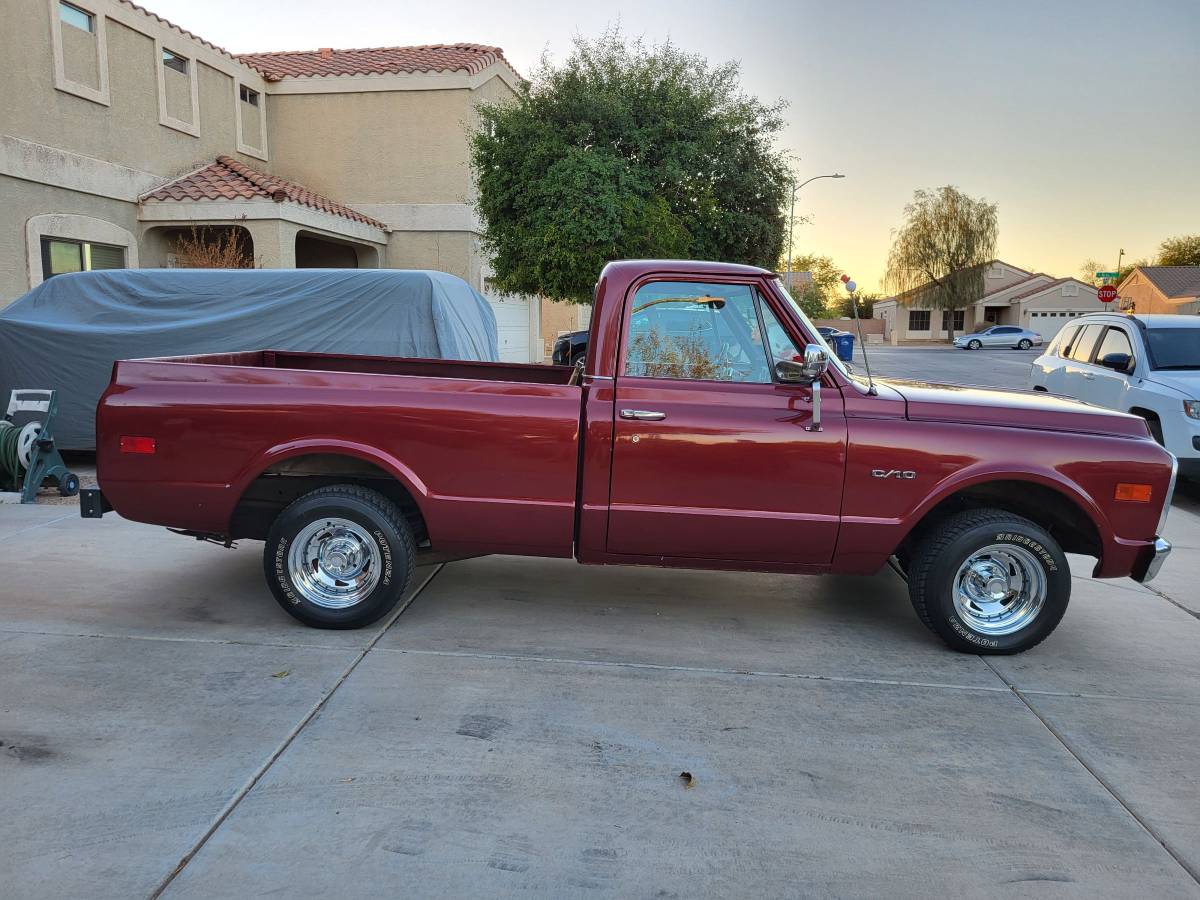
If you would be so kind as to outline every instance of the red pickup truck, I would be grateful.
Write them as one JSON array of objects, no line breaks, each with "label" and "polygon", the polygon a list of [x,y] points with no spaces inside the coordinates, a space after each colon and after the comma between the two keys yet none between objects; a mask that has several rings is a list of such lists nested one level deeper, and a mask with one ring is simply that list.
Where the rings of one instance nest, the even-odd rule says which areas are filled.
[{"label": "red pickup truck", "polygon": [[753,267],[688,261],[622,261],[606,266],[598,283],[586,361],[575,368],[264,351],[117,362],[97,414],[99,490],[83,498],[85,517],[115,509],[121,516],[227,544],[236,539],[265,540],[265,578],[282,608],[312,627],[349,628],[371,623],[395,606],[422,560],[498,553],[576,559],[581,563],[812,573],[874,574],[890,562],[906,577],[918,617],[954,649],[1007,654],[1034,646],[1054,629],[1067,608],[1072,581],[1064,552],[1095,556],[1094,577],[1152,579],[1171,547],[1160,536],[1174,486],[1175,462],[1138,418],[1044,394],[865,379],[838,363],[773,273]]}]

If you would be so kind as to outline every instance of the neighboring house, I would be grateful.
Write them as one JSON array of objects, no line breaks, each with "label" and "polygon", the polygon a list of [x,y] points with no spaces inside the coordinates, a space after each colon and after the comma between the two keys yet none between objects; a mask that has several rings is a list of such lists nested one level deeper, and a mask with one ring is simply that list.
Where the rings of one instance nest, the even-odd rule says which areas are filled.
[{"label": "neighboring house", "polygon": [[981,330],[996,324],[1014,325],[1034,330],[1049,341],[1068,320],[1082,314],[1102,310],[1094,287],[1074,278],[1055,278],[1045,273],[1032,273],[997,259],[988,264],[985,272],[983,293],[973,302],[958,310],[934,310],[915,303],[909,304],[892,297],[875,303],[873,316],[884,322],[884,339],[891,342],[947,340],[952,316],[955,335]]},{"label": "neighboring house", "polygon": [[1130,312],[1149,313],[1200,314],[1200,266],[1141,266],[1134,269],[1118,286],[1118,299],[1122,310]]},{"label": "neighboring house", "polygon": [[[126,0],[25,0],[5,5],[4,91],[0,93],[0,307],[54,274],[83,269],[174,265],[176,241],[194,230],[207,240],[236,229],[257,265],[265,267],[379,267],[436,269],[458,275],[484,293],[489,266],[480,249],[468,139],[480,104],[513,96],[520,79],[497,47],[466,44],[233,55]],[[527,298],[490,296],[505,336],[501,352],[504,359],[541,360],[540,304]]]}]

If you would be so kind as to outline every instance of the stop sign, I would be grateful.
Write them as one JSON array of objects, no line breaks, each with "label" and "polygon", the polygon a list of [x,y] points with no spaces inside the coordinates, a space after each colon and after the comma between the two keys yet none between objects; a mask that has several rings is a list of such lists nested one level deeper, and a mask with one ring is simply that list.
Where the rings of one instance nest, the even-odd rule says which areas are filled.
[{"label": "stop sign", "polygon": [[1117,288],[1111,285],[1106,285],[1099,288],[1097,292],[1099,302],[1108,303],[1115,301],[1118,295]]}]

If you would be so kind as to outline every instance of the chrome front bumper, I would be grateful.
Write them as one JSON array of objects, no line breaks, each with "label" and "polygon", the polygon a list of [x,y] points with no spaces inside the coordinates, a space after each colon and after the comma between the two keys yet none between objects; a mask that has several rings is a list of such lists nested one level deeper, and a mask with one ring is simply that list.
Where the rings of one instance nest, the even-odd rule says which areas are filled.
[{"label": "chrome front bumper", "polygon": [[1132,577],[1139,583],[1148,583],[1156,577],[1171,551],[1172,547],[1168,541],[1160,537],[1155,539],[1153,546],[1153,553],[1148,555],[1148,560],[1143,568],[1139,565],[1139,571],[1135,571]]}]

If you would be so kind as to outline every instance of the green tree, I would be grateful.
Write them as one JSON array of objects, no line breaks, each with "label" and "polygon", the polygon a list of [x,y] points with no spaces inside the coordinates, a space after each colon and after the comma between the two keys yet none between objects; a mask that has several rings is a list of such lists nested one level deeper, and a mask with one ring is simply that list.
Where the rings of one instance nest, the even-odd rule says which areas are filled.
[{"label": "green tree", "polygon": [[[917,302],[934,309],[959,309],[975,301],[983,292],[985,267],[994,258],[997,235],[997,206],[982,199],[974,199],[952,186],[945,186],[934,191],[916,190],[913,202],[904,207],[905,222],[895,234],[888,259],[884,283],[905,303]],[[951,317],[948,332],[953,341],[953,321]]]},{"label": "green tree", "polygon": [[[803,254],[792,257],[792,272],[807,272],[812,280],[801,289],[798,281],[792,293],[810,318],[820,318],[827,317],[844,292],[840,279],[842,273],[831,257],[813,254]],[[786,271],[786,259],[780,267],[780,271]],[[785,273],[783,280],[786,286],[787,278]]]},{"label": "green tree", "polygon": [[1200,266],[1200,234],[1181,236],[1164,240],[1160,245],[1156,264],[1163,266]]},{"label": "green tree", "polygon": [[[873,308],[875,303],[883,297],[877,292],[856,291],[855,296],[858,303],[858,316],[864,319],[873,318]],[[839,317],[854,317],[849,295],[844,293],[831,308],[832,313]]]},{"label": "green tree", "polygon": [[545,58],[513,102],[481,106],[480,125],[471,142],[471,161],[478,184],[478,210],[483,221],[483,246],[492,257],[495,284],[501,291],[540,294],[558,300],[589,303],[602,264],[614,259],[648,257],[716,259],[771,267],[780,258],[785,231],[782,209],[790,184],[785,157],[773,148],[773,136],[782,128],[782,102],[770,106],[740,92],[738,64],[713,65],[670,44],[647,46],[611,29],[594,41],[576,38],[571,56],[559,66]]}]

